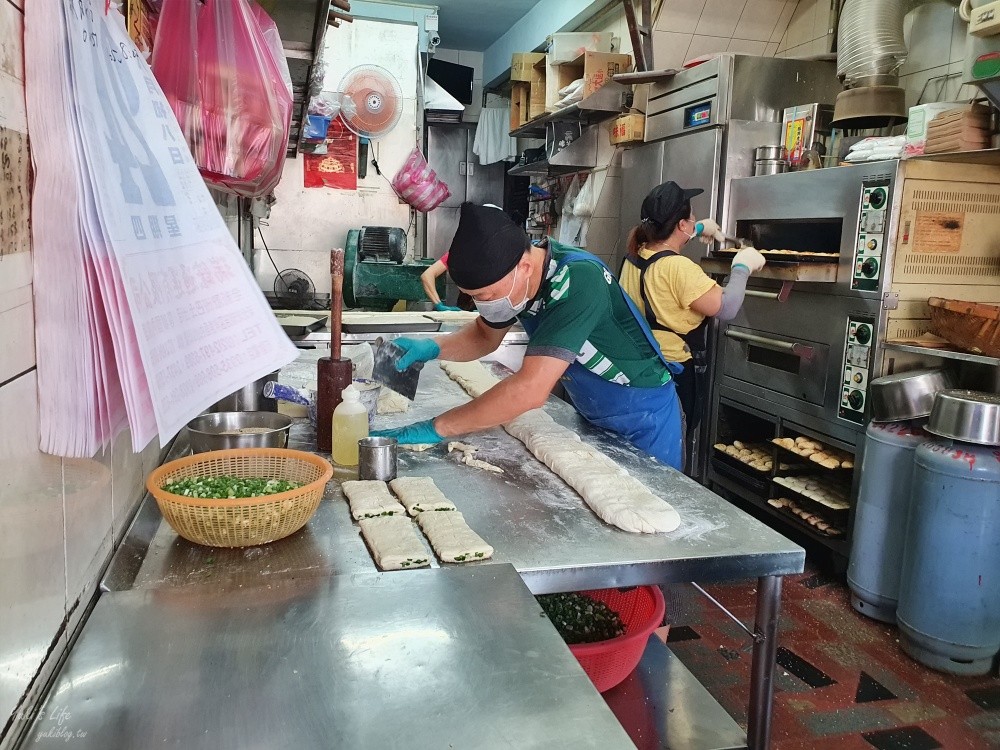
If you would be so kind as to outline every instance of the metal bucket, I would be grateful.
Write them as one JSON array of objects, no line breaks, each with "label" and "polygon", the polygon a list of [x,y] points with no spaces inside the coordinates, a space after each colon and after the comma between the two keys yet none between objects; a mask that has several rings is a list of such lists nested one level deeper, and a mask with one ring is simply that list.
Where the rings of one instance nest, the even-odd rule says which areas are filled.
[{"label": "metal bucket", "polygon": [[208,413],[257,411],[278,412],[278,402],[272,398],[268,398],[263,395],[263,388],[266,382],[278,380],[278,372],[275,371],[247,385],[212,405],[206,412]]},{"label": "metal bucket", "polygon": [[789,171],[789,165],[787,161],[781,160],[760,160],[754,162],[753,176],[759,176],[781,174],[785,173]]}]

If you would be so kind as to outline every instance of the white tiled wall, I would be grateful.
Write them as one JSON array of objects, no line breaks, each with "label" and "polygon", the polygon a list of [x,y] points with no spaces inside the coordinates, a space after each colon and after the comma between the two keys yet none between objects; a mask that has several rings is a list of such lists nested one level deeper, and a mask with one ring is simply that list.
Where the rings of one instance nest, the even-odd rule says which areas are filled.
[{"label": "white tiled wall", "polygon": [[655,68],[677,68],[687,61],[703,55],[725,52],[744,54],[773,56],[776,52],[797,4],[797,0],[665,0],[654,30],[653,40]]},{"label": "white tiled wall", "polygon": [[833,23],[835,18],[834,11],[835,0],[798,0],[787,5],[793,6],[784,32],[777,41],[778,45],[774,54],[778,57],[800,58],[828,54],[834,51],[833,46],[834,32]]},{"label": "white tiled wall", "polygon": [[[98,575],[141,496],[144,476],[159,460],[159,446],[151,445],[141,456],[132,453],[128,434],[121,436],[111,449],[89,460],[64,460],[39,453],[38,398],[35,361],[30,242],[24,242],[25,248],[15,253],[11,244],[0,249],[0,412],[5,427],[0,433],[0,728],[4,727],[27,693],[42,684],[86,608],[78,605],[95,592]],[[23,14],[21,0],[0,0],[0,126],[22,137],[26,134],[22,53]],[[27,181],[22,187],[26,193],[31,190]]]}]

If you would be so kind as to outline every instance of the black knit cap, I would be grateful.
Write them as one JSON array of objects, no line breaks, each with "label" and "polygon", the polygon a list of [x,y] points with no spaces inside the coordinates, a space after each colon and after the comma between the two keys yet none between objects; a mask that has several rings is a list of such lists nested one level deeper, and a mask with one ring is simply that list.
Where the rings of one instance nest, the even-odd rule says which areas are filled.
[{"label": "black knit cap", "polygon": [[658,226],[688,218],[688,216],[678,216],[685,204],[689,203],[692,198],[703,193],[704,189],[683,189],[676,182],[668,181],[654,188],[644,199],[641,208],[641,220],[650,221]]},{"label": "black knit cap", "polygon": [[529,239],[523,227],[519,226],[497,207],[476,205],[470,202],[461,204],[459,224],[449,250],[448,271],[456,285],[467,290],[478,290],[489,286],[501,280],[515,267],[529,246]]}]

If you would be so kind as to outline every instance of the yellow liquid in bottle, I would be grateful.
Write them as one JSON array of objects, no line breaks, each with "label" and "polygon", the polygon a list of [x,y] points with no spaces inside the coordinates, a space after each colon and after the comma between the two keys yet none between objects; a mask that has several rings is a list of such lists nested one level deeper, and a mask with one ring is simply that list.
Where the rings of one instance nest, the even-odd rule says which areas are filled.
[{"label": "yellow liquid in bottle", "polygon": [[332,457],[335,463],[344,466],[356,466],[359,462],[359,450],[358,441],[369,436],[369,426],[367,410],[354,414],[337,414],[333,415],[332,434]]}]

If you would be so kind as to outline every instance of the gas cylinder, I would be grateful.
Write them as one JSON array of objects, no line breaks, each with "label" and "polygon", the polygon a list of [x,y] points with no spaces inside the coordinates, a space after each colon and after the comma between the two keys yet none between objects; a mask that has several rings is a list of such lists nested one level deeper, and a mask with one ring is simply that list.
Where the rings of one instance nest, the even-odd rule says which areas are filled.
[{"label": "gas cylinder", "polygon": [[962,675],[987,675],[1000,648],[1000,449],[940,439],[920,445],[914,455],[913,491],[900,584],[897,616],[903,650],[917,661],[940,671]]},{"label": "gas cylinder", "polygon": [[895,623],[900,574],[910,502],[914,452],[920,444],[932,438],[922,429],[923,420],[888,423],[870,423],[867,429],[855,515],[847,580],[851,593],[851,604],[857,612],[882,622]]}]

